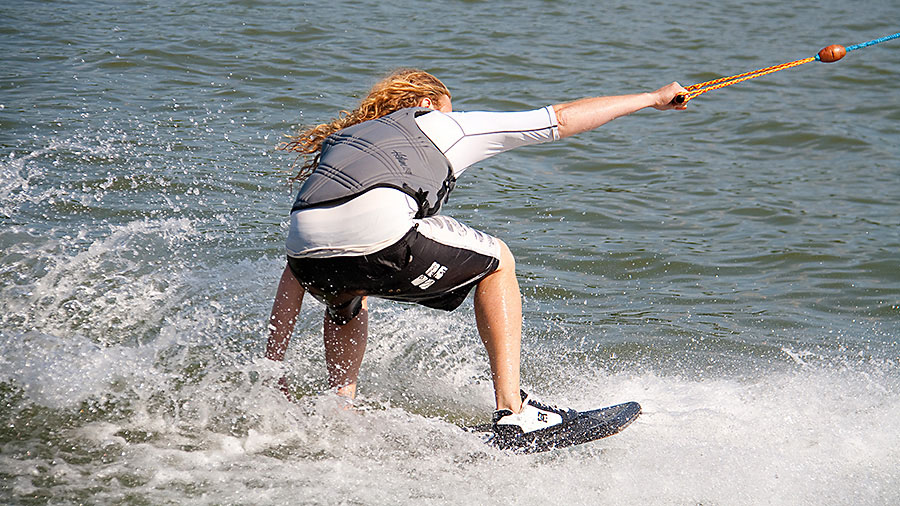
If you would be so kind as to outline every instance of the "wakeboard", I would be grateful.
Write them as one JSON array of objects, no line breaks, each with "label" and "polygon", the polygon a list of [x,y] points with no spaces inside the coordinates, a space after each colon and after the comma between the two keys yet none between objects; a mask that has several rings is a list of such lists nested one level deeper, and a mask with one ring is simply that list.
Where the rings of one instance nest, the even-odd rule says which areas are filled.
[{"label": "wakeboard", "polygon": [[498,448],[526,454],[544,452],[598,440],[621,432],[641,414],[641,406],[636,402],[629,402],[599,409],[578,412],[577,416],[568,423],[524,434],[502,435],[492,433],[491,424],[484,424],[473,427],[469,430],[479,433],[486,433],[485,443]]}]

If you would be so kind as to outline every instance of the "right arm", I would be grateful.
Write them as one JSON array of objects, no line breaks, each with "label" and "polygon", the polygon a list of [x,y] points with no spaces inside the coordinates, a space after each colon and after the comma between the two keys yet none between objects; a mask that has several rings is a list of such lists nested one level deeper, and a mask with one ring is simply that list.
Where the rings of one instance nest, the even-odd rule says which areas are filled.
[{"label": "right arm", "polygon": [[671,109],[684,110],[687,106],[683,104],[676,105],[671,102],[677,94],[687,92],[679,83],[674,82],[653,92],[627,95],[584,98],[570,102],[554,105],[558,123],[559,137],[563,138],[594,129],[617,118],[628,115],[639,110],[650,107],[660,110],[667,110]]},{"label": "right arm", "polygon": [[420,116],[416,120],[420,128],[448,158],[457,177],[470,165],[500,153],[517,147],[551,141],[594,129],[616,118],[627,115],[647,107],[653,107],[660,110],[675,109],[682,110],[686,108],[684,104],[675,105],[670,103],[676,95],[687,91],[677,83],[672,83],[653,92],[629,95],[584,98],[531,111],[507,112],[470,112],[432,113]]}]

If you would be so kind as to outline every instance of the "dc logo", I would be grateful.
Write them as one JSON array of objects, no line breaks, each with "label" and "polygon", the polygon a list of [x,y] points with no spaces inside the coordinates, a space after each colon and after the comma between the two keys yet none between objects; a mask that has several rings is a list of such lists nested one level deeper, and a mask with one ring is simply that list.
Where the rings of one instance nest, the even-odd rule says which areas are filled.
[{"label": "dc logo", "polygon": [[448,266],[443,266],[436,262],[433,262],[431,266],[421,275],[411,281],[412,284],[424,290],[433,285],[438,279],[442,278],[448,269]]}]

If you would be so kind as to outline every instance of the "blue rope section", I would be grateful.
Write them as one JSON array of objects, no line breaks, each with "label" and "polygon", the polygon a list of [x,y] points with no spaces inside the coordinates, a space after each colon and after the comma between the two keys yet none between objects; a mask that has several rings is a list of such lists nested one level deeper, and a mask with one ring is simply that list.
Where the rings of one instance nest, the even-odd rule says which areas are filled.
[{"label": "blue rope section", "polygon": [[[853,50],[862,48],[877,44],[886,41],[898,38],[900,38],[900,32],[887,36],[861,43],[849,46],[846,47],[846,51],[849,52]],[[817,54],[814,58],[819,62],[820,58]]]},{"label": "blue rope section", "polygon": [[893,39],[900,38],[900,32],[887,36],[876,39],[866,42],[846,47],[847,52],[857,49],[873,45],[882,42]]}]

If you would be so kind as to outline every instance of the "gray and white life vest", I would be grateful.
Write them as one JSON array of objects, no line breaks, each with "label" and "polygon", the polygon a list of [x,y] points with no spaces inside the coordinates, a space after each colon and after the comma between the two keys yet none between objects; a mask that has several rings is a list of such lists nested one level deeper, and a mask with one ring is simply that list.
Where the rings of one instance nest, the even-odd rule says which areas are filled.
[{"label": "gray and white life vest", "polygon": [[416,107],[403,109],[374,120],[366,121],[343,129],[328,136],[323,143],[317,166],[298,192],[292,211],[314,207],[340,204],[376,187],[391,187],[407,193],[418,202],[419,208],[416,219],[437,214],[456,184],[452,168],[446,157],[417,126],[415,117],[433,111],[427,108]]}]

